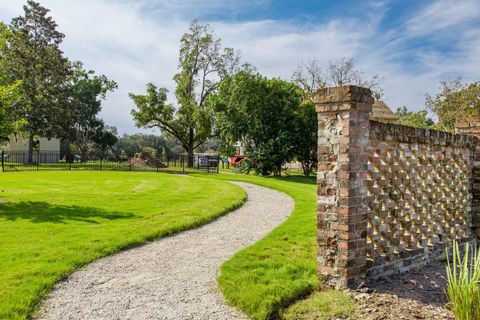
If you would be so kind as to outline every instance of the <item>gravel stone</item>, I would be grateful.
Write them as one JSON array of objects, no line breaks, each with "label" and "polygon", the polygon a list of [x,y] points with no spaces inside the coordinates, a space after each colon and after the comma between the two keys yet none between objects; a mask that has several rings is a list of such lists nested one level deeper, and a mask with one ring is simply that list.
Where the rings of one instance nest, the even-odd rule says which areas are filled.
[{"label": "gravel stone", "polygon": [[233,182],[247,191],[248,199],[244,205],[228,214],[200,228],[183,232],[151,242],[143,246],[123,251],[112,256],[97,260],[58,283],[55,288],[42,304],[35,318],[40,319],[227,319],[247,319],[241,312],[226,304],[218,289],[216,280],[221,264],[236,252],[260,239],[285,220],[293,210],[294,202],[290,197],[280,192],[251,184],[240,182]]}]

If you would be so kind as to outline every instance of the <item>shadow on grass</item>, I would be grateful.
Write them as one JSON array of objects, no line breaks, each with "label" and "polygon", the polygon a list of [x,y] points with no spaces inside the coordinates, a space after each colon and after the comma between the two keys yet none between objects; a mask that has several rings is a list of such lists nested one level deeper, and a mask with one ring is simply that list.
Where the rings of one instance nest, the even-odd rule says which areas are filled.
[{"label": "shadow on grass", "polygon": [[274,177],[272,176],[271,178],[279,180],[284,181],[299,183],[303,184],[316,185],[316,177],[312,176],[308,177],[301,176],[297,175],[299,176],[290,176]]},{"label": "shadow on grass", "polygon": [[95,224],[99,224],[102,219],[112,220],[117,219],[130,219],[135,217],[133,213],[113,212],[103,210],[93,207],[72,206],[60,205],[56,205],[45,202],[31,202],[21,201],[23,202],[9,203],[11,202],[0,203],[0,219],[3,218],[10,221],[20,220],[18,219],[27,220],[36,223],[65,223],[68,221],[77,221]]}]

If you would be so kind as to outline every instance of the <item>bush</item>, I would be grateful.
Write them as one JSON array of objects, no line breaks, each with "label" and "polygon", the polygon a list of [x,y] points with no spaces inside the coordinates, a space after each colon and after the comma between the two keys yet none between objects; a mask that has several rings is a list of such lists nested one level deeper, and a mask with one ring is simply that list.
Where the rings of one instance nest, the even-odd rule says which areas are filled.
[{"label": "bush", "polygon": [[451,262],[447,251],[447,270],[448,287],[447,291],[450,302],[449,306],[454,315],[457,320],[480,320],[480,254],[474,246],[471,253],[468,242],[465,247],[465,252],[462,259],[458,244],[455,241],[453,247],[452,261]]}]

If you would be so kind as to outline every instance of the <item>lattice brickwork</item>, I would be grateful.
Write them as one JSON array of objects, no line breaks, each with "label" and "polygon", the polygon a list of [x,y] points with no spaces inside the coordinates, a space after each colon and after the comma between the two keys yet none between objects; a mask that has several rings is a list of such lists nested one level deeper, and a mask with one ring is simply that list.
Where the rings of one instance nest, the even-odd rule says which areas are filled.
[{"label": "lattice brickwork", "polygon": [[315,99],[319,127],[317,184],[318,188],[317,225],[317,253],[318,275],[322,282],[339,287],[355,288],[364,281],[371,281],[381,276],[404,271],[423,265],[438,257],[454,239],[464,242],[475,242],[480,233],[480,120],[458,126],[460,135],[369,120],[373,101],[370,90],[354,86],[343,86],[318,90]]},{"label": "lattice brickwork", "polygon": [[410,133],[406,142],[402,142],[402,135],[388,135],[395,127],[400,130],[405,127],[390,125],[371,122],[371,154],[369,158],[369,191],[371,198],[370,208],[367,219],[367,263],[369,275],[386,274],[399,269],[403,271],[426,260],[429,254],[441,249],[450,241],[454,239],[465,241],[472,237],[471,189],[472,175],[472,151],[467,141],[457,144],[446,144],[456,136],[444,134],[437,141],[430,139],[428,144],[417,142],[431,132],[426,130],[416,130]]}]

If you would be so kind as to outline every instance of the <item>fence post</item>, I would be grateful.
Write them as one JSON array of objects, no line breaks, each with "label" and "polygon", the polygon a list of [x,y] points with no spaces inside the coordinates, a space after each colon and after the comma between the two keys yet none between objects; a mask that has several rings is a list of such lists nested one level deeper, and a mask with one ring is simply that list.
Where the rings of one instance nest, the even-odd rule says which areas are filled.
[{"label": "fence post", "polygon": [[36,161],[37,159],[36,163],[37,171],[39,170],[40,154],[39,151],[37,150],[36,154],[37,152],[37,157]]},{"label": "fence post", "polygon": [[4,159],[4,150],[2,150],[1,155],[1,160],[2,172],[5,172]]},{"label": "fence post", "polygon": [[317,205],[317,253],[318,275],[322,282],[339,287],[355,288],[366,278],[367,264],[366,250],[367,240],[368,186],[368,164],[370,124],[369,115],[372,109],[373,100],[370,90],[355,86],[343,86],[318,90],[315,97],[316,109],[318,117],[318,146]]},{"label": "fence post", "polygon": [[181,158],[182,168],[182,172],[185,173],[185,164],[184,161],[185,163],[184,159],[184,155],[182,154]]}]

